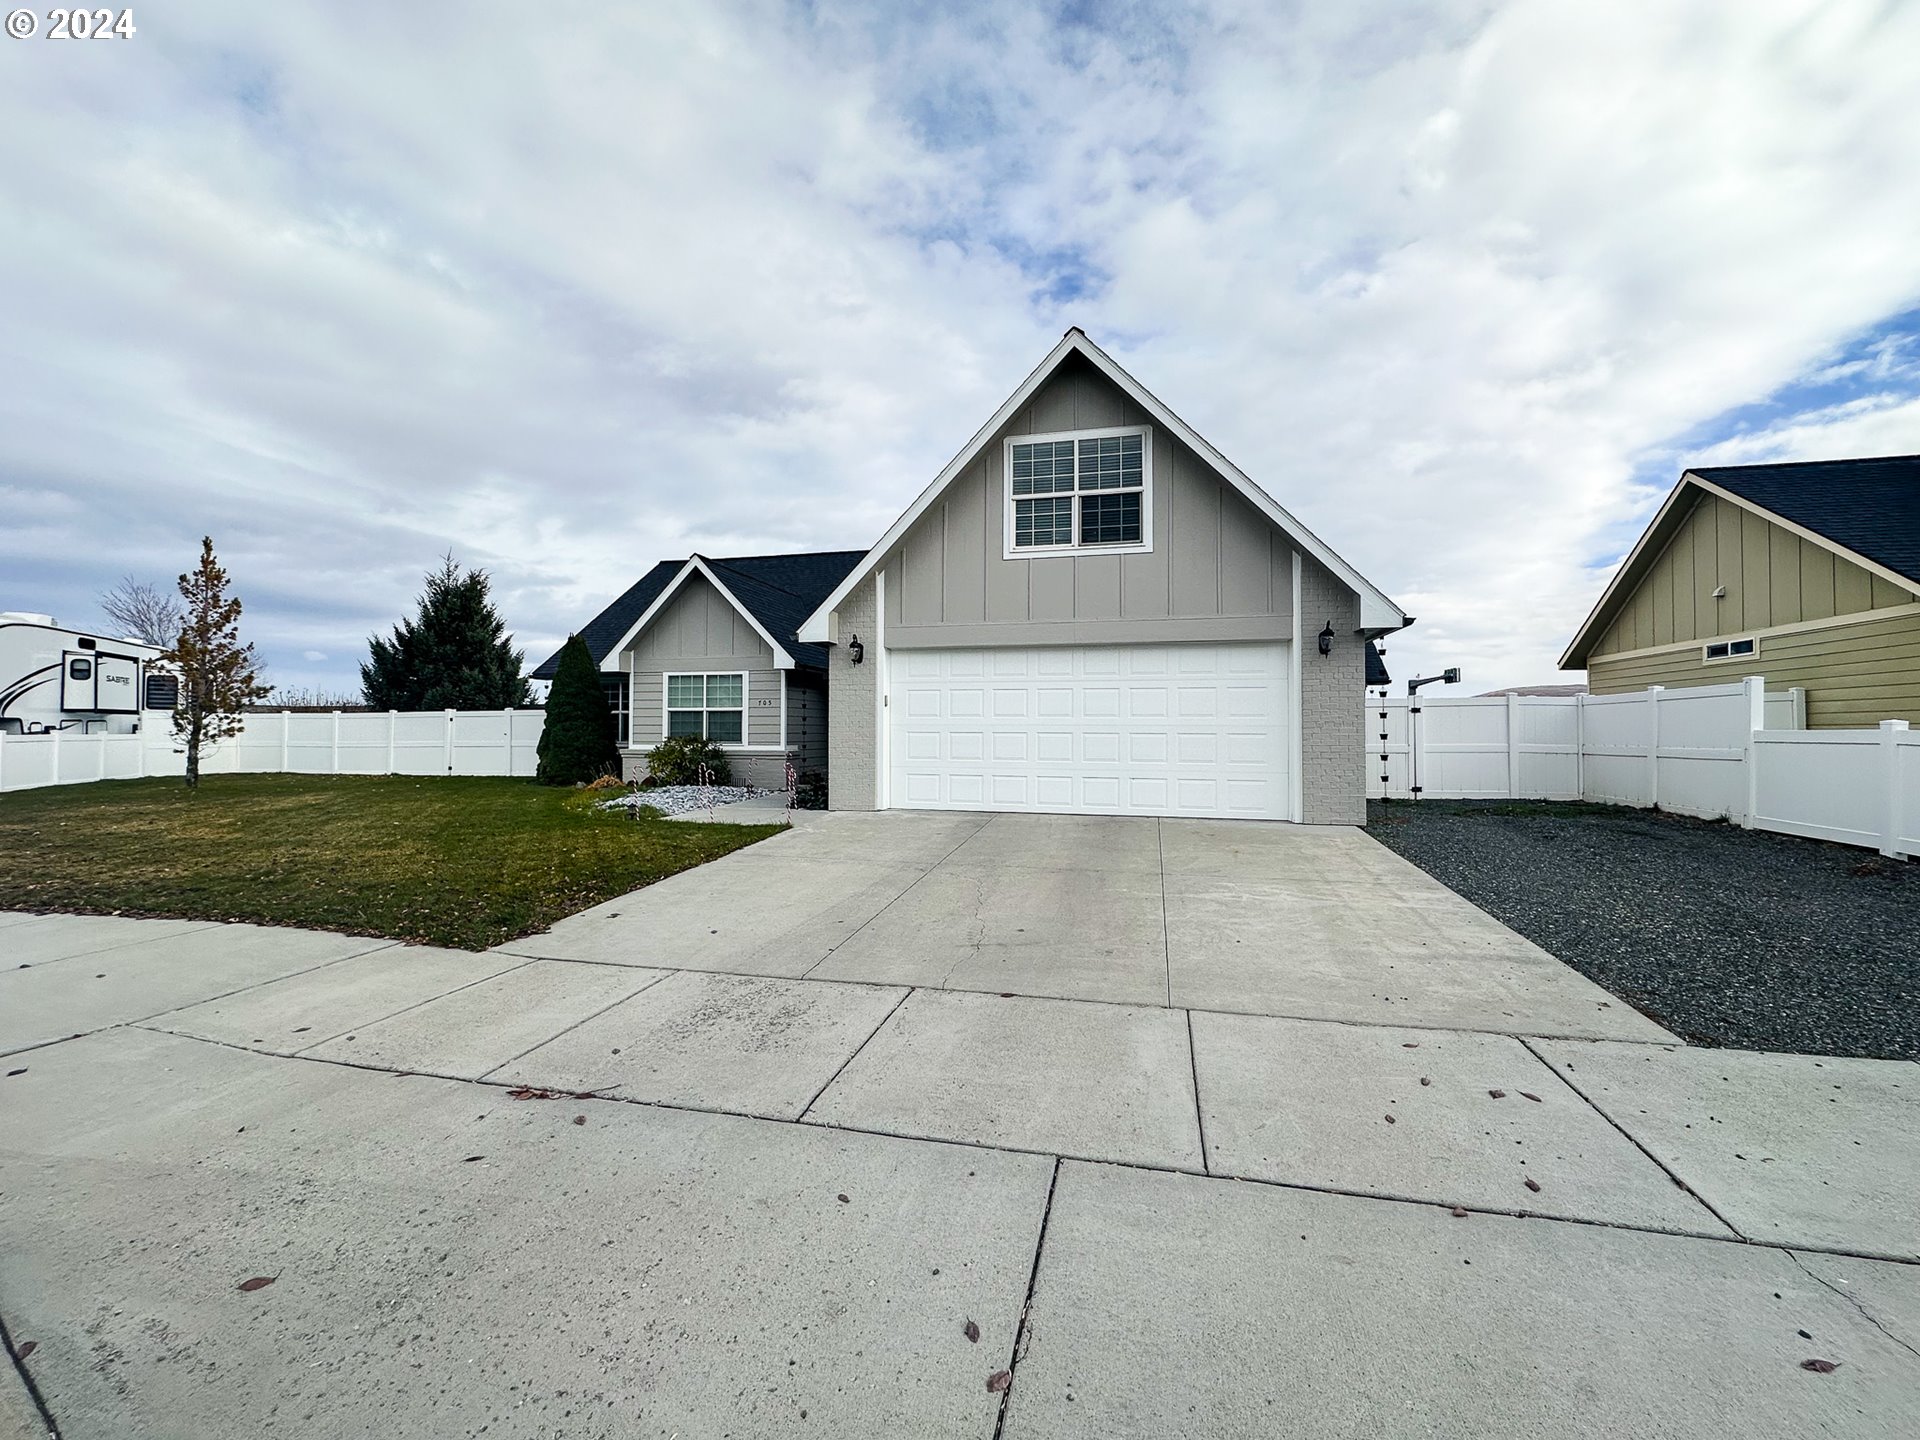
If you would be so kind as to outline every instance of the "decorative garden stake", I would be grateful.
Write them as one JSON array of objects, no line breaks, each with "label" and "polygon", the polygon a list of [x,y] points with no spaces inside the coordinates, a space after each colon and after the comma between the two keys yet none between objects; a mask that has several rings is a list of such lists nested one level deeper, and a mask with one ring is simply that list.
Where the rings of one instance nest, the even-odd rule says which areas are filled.
[{"label": "decorative garden stake", "polygon": [[794,813],[797,803],[797,772],[790,759],[785,765],[785,783],[787,822],[791,827],[794,820]]}]

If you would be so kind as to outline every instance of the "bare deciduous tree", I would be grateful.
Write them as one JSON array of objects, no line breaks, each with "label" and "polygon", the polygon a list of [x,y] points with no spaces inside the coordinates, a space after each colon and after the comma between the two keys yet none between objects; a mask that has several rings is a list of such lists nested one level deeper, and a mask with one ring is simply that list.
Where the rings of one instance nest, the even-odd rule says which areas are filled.
[{"label": "bare deciduous tree", "polygon": [[184,614],[179,600],[159,587],[127,575],[99,597],[98,605],[120,637],[136,639],[162,649],[170,648],[177,640]]}]

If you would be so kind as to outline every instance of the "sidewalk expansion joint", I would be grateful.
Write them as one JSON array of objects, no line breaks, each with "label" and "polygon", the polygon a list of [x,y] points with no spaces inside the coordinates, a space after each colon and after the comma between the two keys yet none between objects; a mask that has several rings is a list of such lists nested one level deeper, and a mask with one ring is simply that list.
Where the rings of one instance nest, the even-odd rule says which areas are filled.
[{"label": "sidewalk expansion joint", "polygon": [[[1699,1232],[1524,1209],[1495,1207],[1471,1202],[1393,1194],[1298,1180],[1272,1180],[1259,1177],[1212,1173],[1200,1168],[949,1137],[914,1134],[840,1123],[828,1123],[678,1102],[594,1094],[592,1101],[689,1114],[729,1117],[779,1125],[802,1125],[809,1130],[962,1148],[997,1154],[1041,1156],[1058,1164],[1068,1161],[1152,1174],[1178,1175],[1200,1180],[1441,1210],[1462,1209],[1475,1216],[1539,1221],[1757,1249],[1831,1255],[1897,1265],[1920,1266],[1920,1258],[1815,1243],[1751,1238],[1728,1227],[1728,1233]],[[481,1080],[309,1055],[284,1055],[223,1041],[136,1026],[127,1026],[179,1039],[229,1049],[267,1060],[311,1064],[404,1078],[421,1077],[444,1083],[480,1085],[492,1089],[511,1089],[522,1082]]]},{"label": "sidewalk expansion joint", "polygon": [[864,1050],[893,1017],[914,992],[914,988],[908,988],[900,996],[886,1014],[861,1042],[840,1064],[826,1082],[817,1089],[796,1117],[794,1123],[803,1122],[807,1114],[830,1087]]},{"label": "sidewalk expansion joint", "polygon": [[1680,1189],[1710,1214],[1734,1236],[1743,1241],[1750,1240],[1746,1235],[1650,1148],[1616,1119],[1568,1075],[1564,1075],[1533,1047],[1527,1037],[1517,1037],[1524,1048],[1558,1080],[1567,1087],[1659,1169]]}]

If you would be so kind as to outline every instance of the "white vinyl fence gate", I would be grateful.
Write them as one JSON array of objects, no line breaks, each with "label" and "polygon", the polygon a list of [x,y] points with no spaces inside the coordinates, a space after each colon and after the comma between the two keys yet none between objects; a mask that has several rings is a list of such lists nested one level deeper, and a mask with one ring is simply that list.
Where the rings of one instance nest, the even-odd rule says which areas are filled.
[{"label": "white vinyl fence gate", "polygon": [[1367,697],[1368,798],[1583,800],[1660,809],[1876,849],[1888,855],[1920,856],[1920,733],[1893,719],[1870,731],[1806,730],[1803,691],[1766,692],[1760,676],[1729,685],[1650,690],[1608,696]]},{"label": "white vinyl fence gate", "polygon": [[[544,711],[527,709],[492,711],[365,712],[278,712],[245,714],[240,734],[202,750],[201,773],[282,773],[384,775],[533,776]],[[44,735],[0,735],[0,792],[110,779],[183,775],[185,763],[165,714],[147,712],[141,733],[120,735],[55,732]]]}]

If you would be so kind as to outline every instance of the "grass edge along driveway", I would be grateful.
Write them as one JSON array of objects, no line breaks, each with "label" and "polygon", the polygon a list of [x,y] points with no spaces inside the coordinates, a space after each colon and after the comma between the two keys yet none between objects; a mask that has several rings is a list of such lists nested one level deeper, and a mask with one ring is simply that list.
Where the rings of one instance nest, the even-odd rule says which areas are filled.
[{"label": "grass edge along driveway", "polygon": [[271,775],[205,776],[196,794],[175,778],[101,782],[7,793],[0,800],[0,909],[123,914],[299,926],[477,951],[541,929],[568,915],[778,833],[779,825],[690,825],[599,811],[585,792],[508,778]]}]

